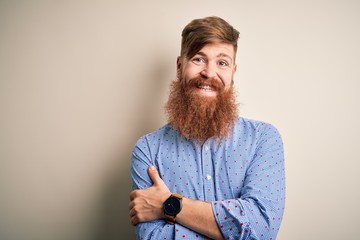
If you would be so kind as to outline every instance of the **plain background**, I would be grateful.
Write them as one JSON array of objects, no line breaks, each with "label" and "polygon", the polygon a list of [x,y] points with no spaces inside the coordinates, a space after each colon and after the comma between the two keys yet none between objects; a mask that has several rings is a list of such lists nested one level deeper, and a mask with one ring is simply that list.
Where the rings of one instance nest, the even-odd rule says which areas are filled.
[{"label": "plain background", "polygon": [[302,1],[204,1],[64,1],[2,1],[0,3],[0,240],[97,240],[134,239],[134,229],[128,222],[128,195],[131,187],[129,172],[131,150],[138,137],[162,126],[166,121],[163,111],[170,83],[175,77],[175,62],[180,49],[180,32],[191,19],[212,15],[223,17],[241,32],[237,61],[236,87],[242,116],[272,123],[280,130],[285,144],[287,187],[286,209],[278,240],[360,239],[358,227],[360,211],[359,175],[360,159],[360,93],[360,2],[356,0]]}]

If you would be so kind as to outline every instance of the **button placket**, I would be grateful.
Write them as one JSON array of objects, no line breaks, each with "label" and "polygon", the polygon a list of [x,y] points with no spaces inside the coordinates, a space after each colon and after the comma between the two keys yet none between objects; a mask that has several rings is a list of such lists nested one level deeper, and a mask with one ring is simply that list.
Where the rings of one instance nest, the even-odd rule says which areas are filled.
[{"label": "button placket", "polygon": [[204,184],[204,194],[206,201],[210,201],[214,200],[214,192],[213,173],[213,166],[212,161],[210,148],[208,144],[204,143],[202,147],[202,156]]}]

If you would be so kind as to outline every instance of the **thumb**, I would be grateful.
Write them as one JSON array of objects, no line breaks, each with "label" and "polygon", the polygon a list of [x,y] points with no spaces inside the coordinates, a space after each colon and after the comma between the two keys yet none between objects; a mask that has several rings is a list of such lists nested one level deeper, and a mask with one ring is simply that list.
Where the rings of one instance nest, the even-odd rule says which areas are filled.
[{"label": "thumb", "polygon": [[158,172],[154,166],[150,166],[148,169],[148,172],[149,176],[153,182],[153,186],[154,185],[164,184],[163,180],[160,177]]}]

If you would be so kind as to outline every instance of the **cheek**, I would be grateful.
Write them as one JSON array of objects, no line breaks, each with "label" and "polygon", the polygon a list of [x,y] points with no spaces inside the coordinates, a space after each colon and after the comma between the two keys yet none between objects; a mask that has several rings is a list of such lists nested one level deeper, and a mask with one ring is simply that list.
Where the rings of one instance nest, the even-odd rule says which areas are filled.
[{"label": "cheek", "polygon": [[223,79],[225,86],[228,88],[232,85],[233,81],[233,76],[231,73],[229,74],[224,75],[222,79]]},{"label": "cheek", "polygon": [[195,70],[197,69],[184,69],[183,73],[182,74],[183,79],[187,81],[190,79],[191,79],[199,75],[200,72],[198,71]]}]

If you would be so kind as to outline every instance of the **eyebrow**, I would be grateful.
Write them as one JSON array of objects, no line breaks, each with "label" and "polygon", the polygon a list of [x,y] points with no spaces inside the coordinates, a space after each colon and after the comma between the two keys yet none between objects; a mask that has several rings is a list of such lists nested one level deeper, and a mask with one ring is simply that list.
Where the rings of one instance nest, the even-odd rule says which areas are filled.
[{"label": "eyebrow", "polygon": [[[215,57],[220,58],[228,58],[231,62],[232,64],[233,60],[228,54],[222,53],[220,53]],[[208,56],[204,53],[200,51],[200,52],[197,53],[193,56],[197,55],[200,55],[204,57],[206,57]]]}]

